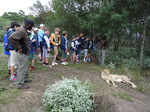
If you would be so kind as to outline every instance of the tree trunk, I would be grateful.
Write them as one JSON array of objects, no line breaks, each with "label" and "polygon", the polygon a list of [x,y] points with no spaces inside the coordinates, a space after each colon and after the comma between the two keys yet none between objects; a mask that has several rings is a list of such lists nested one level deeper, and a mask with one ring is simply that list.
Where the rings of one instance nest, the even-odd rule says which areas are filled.
[{"label": "tree trunk", "polygon": [[140,67],[142,70],[143,60],[143,56],[144,46],[146,35],[146,23],[144,24],[143,35],[141,43],[140,56],[140,62],[139,60]]}]

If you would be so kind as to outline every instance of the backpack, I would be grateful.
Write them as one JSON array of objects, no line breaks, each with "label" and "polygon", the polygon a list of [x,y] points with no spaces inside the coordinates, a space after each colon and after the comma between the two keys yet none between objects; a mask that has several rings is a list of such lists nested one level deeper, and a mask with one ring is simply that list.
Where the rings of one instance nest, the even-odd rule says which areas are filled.
[{"label": "backpack", "polygon": [[[7,44],[5,48],[6,51],[9,51],[9,44]],[[6,32],[6,36],[8,39],[8,34]]]},{"label": "backpack", "polygon": [[42,46],[46,48],[48,47],[46,42],[44,38],[44,36],[48,36],[47,37],[49,36],[45,34],[43,34],[42,41]]}]

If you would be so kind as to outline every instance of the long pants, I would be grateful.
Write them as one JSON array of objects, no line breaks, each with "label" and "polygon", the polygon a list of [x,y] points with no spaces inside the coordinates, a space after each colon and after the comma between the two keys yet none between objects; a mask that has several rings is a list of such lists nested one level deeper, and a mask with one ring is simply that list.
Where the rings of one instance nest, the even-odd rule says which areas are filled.
[{"label": "long pants", "polygon": [[40,46],[41,56],[41,60],[43,56],[43,51],[42,42],[40,42]]},{"label": "long pants", "polygon": [[18,80],[17,81],[16,88],[19,88],[23,86],[24,84],[24,82],[28,77],[27,73],[28,75],[28,66],[29,56],[24,54],[17,53],[18,63],[18,69],[17,74]]},{"label": "long pants", "polygon": [[99,63],[100,65],[104,65],[105,61],[105,52],[107,51],[103,50],[99,50]]}]

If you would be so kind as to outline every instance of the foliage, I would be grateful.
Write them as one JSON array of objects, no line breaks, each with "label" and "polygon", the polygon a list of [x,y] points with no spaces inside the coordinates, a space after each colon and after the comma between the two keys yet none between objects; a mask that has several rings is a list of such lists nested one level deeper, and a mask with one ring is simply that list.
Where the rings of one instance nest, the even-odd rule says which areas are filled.
[{"label": "foliage", "polygon": [[43,103],[46,109],[47,110],[51,112],[84,112],[90,112],[88,111],[92,110],[92,106],[93,102],[90,98],[92,97],[92,93],[90,92],[89,92],[87,84],[82,84],[79,80],[75,79],[76,80],[68,79],[64,79],[52,85],[48,86],[48,87],[44,94]]}]

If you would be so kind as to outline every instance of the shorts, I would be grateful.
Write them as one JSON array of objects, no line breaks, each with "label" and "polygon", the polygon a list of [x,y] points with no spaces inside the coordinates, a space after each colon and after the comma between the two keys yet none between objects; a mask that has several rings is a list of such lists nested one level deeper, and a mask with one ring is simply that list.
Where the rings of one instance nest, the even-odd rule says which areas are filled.
[{"label": "shorts", "polygon": [[58,55],[58,46],[54,46],[54,55]]},{"label": "shorts", "polygon": [[67,59],[67,52],[64,51],[66,50],[62,50],[62,59]]},{"label": "shorts", "polygon": [[84,49],[84,56],[87,56],[88,54],[88,49]]},{"label": "shorts", "polygon": [[11,50],[9,51],[10,53],[10,66],[16,66],[17,60],[17,52],[15,50]]},{"label": "shorts", "polygon": [[34,59],[35,58],[34,53],[30,53],[29,58],[30,59]]},{"label": "shorts", "polygon": [[50,55],[48,52],[48,48],[44,48],[43,46],[43,57],[44,57],[48,58]]},{"label": "shorts", "polygon": [[77,49],[76,51],[76,55],[79,55],[81,51],[81,49]]},{"label": "shorts", "polygon": [[36,53],[39,54],[41,53],[41,49],[39,48],[40,47],[36,48]]}]

